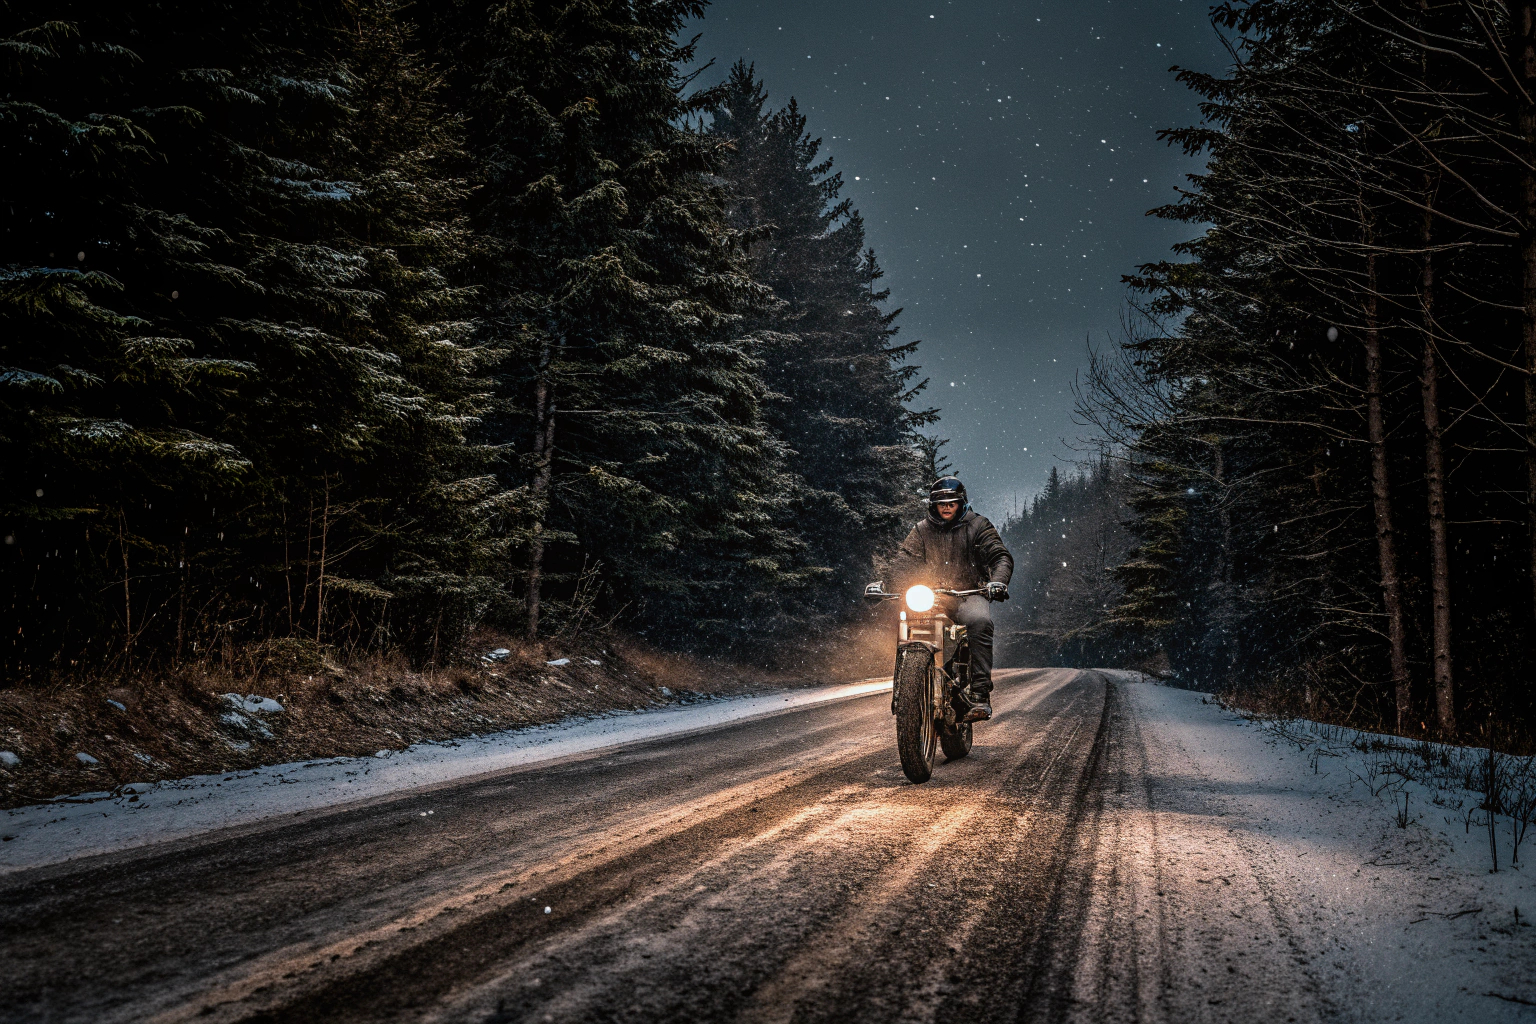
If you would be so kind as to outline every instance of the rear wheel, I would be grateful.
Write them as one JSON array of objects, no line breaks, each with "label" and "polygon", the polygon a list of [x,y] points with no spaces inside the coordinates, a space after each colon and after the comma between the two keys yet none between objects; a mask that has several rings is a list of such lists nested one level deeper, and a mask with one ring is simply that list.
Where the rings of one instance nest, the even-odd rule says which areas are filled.
[{"label": "rear wheel", "polygon": [[[966,722],[957,725],[951,728],[940,725],[939,742],[947,760],[955,760],[967,756],[971,750],[973,736],[971,723]],[[965,687],[970,677],[970,652],[968,639],[962,639],[957,647],[950,677],[956,681],[956,686]],[[955,717],[962,717],[957,707]]]},{"label": "rear wheel", "polygon": [[939,735],[939,743],[948,761],[966,757],[971,750],[973,740],[972,723],[964,723],[954,728],[941,731]]},{"label": "rear wheel", "polygon": [[898,752],[904,773],[914,783],[925,783],[931,776],[938,734],[934,719],[932,675],[934,671],[933,658],[927,651],[916,650],[903,653],[896,678],[895,710]]}]

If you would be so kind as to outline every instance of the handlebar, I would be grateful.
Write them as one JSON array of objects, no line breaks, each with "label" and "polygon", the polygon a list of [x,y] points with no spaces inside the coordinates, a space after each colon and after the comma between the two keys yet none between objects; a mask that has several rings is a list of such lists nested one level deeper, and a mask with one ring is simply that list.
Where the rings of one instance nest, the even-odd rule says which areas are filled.
[{"label": "handlebar", "polygon": [[[877,588],[881,584],[872,584],[865,589],[864,598],[871,601],[896,600],[902,599],[902,595],[889,593]],[[961,597],[984,595],[988,592],[986,588],[963,590],[956,590],[945,588],[934,588],[934,593],[948,596]]]}]

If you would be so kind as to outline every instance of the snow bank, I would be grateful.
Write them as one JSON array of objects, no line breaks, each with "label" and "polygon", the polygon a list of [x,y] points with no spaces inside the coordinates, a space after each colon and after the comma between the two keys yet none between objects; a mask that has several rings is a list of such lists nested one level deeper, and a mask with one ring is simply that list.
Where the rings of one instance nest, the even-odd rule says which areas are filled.
[{"label": "snow bank", "polygon": [[[437,743],[418,744],[401,751],[380,750],[374,757],[309,760],[245,771],[149,784],[132,783],[114,792],[88,793],[3,812],[0,822],[0,874],[175,839],[230,826],[250,824],[280,815],[291,815],[609,747],[712,728],[752,718],[890,689],[888,679],[747,697],[713,700],[683,706],[606,716]],[[269,711],[258,704],[265,698],[232,696],[250,711]]]},{"label": "snow bank", "polygon": [[1533,866],[1511,867],[1509,829],[1499,826],[1500,871],[1492,874],[1487,831],[1473,824],[1469,833],[1457,800],[1476,798],[1402,779],[1384,786],[1381,755],[1356,749],[1348,731],[1247,722],[1196,693],[1162,686],[1126,686],[1149,748],[1162,763],[1159,783],[1169,801],[1191,791],[1216,808],[1254,872],[1293,948],[1348,1017],[1365,1020],[1450,1021],[1536,1020],[1536,835],[1521,847],[1521,856]]}]

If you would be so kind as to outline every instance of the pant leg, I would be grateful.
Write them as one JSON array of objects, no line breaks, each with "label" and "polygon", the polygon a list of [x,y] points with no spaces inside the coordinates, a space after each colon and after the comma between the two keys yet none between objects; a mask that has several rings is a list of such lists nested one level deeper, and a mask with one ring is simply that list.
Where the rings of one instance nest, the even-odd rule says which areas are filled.
[{"label": "pant leg", "polygon": [[970,673],[972,690],[979,695],[990,694],[992,687],[993,639],[994,628],[990,608],[991,602],[981,596],[970,596],[961,599],[955,613],[955,621],[966,627],[970,650]]}]

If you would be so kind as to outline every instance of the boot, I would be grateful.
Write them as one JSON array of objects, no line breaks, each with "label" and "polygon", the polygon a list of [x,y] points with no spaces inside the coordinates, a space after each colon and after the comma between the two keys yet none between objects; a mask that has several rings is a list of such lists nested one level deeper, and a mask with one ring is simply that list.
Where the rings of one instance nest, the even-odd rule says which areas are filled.
[{"label": "boot", "polygon": [[966,702],[971,706],[960,720],[961,724],[978,722],[990,720],[992,716],[992,710],[990,704],[990,691],[969,690],[965,695]]}]

